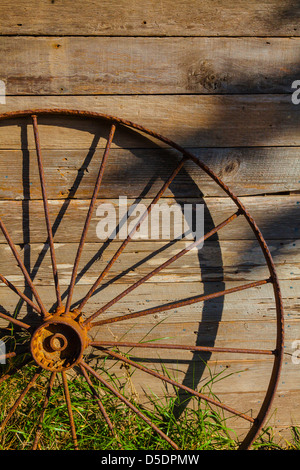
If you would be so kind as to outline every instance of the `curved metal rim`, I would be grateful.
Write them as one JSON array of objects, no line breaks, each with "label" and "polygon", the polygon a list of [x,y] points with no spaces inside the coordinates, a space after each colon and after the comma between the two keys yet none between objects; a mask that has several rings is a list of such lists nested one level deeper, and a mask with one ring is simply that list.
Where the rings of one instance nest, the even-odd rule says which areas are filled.
[{"label": "curved metal rim", "polygon": [[117,123],[144,133],[153,137],[167,144],[180,152],[186,157],[191,160],[196,164],[221,187],[228,196],[232,199],[247,221],[260,245],[266,261],[270,274],[270,279],[273,285],[276,308],[277,334],[276,339],[276,347],[273,367],[267,391],[259,412],[250,429],[239,447],[240,450],[248,449],[252,444],[262,427],[266,419],[268,413],[272,405],[277,388],[283,360],[284,340],[284,313],[281,292],[278,278],[272,256],[261,232],[253,218],[239,199],[219,177],[204,163],[191,153],[176,143],[158,133],[126,119],[119,118],[112,115],[82,110],[52,108],[48,109],[39,109],[12,111],[0,114],[0,121],[21,117],[29,117],[33,115],[46,116],[54,115],[71,116],[82,118],[103,119],[110,122]]}]

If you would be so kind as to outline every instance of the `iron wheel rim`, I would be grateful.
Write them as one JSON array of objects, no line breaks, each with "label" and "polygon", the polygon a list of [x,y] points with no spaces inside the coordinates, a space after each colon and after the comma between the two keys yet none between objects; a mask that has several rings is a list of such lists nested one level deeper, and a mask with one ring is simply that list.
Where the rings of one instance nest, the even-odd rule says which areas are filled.
[{"label": "iron wheel rim", "polygon": [[[272,283],[276,309],[276,346],[272,353],[274,357],[273,367],[268,387],[263,402],[257,415],[252,421],[252,425],[239,447],[241,449],[249,449],[264,424],[273,402],[274,397],[276,392],[282,365],[283,355],[284,329],[284,316],[282,300],[279,282],[274,263],[270,251],[262,234],[255,221],[240,200],[222,180],[204,163],[193,154],[171,140],[159,134],[131,121],[100,113],[86,111],[67,109],[34,109],[4,113],[0,115],[0,121],[4,121],[16,118],[26,118],[30,117],[34,120],[41,116],[69,116],[81,118],[98,119],[111,123],[111,130],[119,126],[137,131],[153,137],[159,141],[179,151],[183,157],[183,162],[187,160],[192,161],[208,175],[230,198],[235,204],[237,208],[236,216],[242,215],[248,223],[254,234],[256,239],[260,246],[262,251],[269,271],[270,278],[263,281]],[[66,395],[68,393],[67,388],[66,375],[62,373]],[[81,367],[85,367],[85,373],[90,370],[82,362]],[[5,234],[5,226],[1,225],[2,232]],[[39,306],[43,314],[42,302]],[[70,308],[70,304],[66,312],[68,314]],[[49,318],[45,316],[45,321]],[[21,321],[20,326],[24,326]],[[112,141],[114,132],[112,132]]]}]

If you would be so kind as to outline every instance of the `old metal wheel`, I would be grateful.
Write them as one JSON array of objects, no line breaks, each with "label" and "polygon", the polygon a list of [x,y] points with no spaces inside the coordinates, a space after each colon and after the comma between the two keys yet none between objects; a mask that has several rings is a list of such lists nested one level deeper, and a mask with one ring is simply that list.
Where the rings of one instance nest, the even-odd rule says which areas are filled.
[{"label": "old metal wheel", "polygon": [[[5,287],[16,294],[33,313],[27,317],[18,317],[12,312],[1,310],[0,318],[8,323],[12,335],[26,332],[28,336],[20,351],[16,341],[8,343],[16,347],[5,352],[1,357],[10,365],[1,378],[1,383],[11,378],[30,361],[36,366],[36,372],[8,411],[1,425],[1,430],[4,434],[7,424],[21,406],[23,399],[42,374],[48,379],[43,383],[45,388],[45,399],[36,429],[33,433],[32,449],[38,448],[48,404],[55,379],[60,377],[68,412],[70,429],[74,449],[78,448],[77,435],[70,391],[68,373],[80,374],[91,388],[92,393],[98,402],[104,421],[113,434],[117,433],[101,401],[101,397],[93,387],[92,380],[97,381],[108,392],[127,406],[174,449],[180,447],[145,414],[110,383],[94,364],[87,361],[85,355],[99,351],[102,355],[157,379],[186,394],[245,421],[248,427],[239,449],[249,449],[264,424],[274,397],[280,372],[283,352],[283,311],[280,289],[276,272],[270,252],[260,230],[242,203],[211,169],[194,155],[168,139],[132,122],[111,116],[82,111],[53,109],[49,110],[37,109],[1,114],[0,119],[5,127],[11,120],[25,120],[28,125],[32,125],[46,228],[47,247],[51,257],[53,284],[55,288],[56,303],[54,310],[41,295],[25,265],[12,233],[7,228],[5,216],[0,218],[0,226],[7,249],[6,256],[14,257],[25,281],[28,290],[20,289],[6,272],[1,272],[0,278]],[[181,156],[179,163],[174,164],[172,172],[146,210],[99,274],[91,287],[74,307],[72,301],[76,290],[78,270],[98,196],[101,192],[101,185],[113,140],[119,130],[152,138],[170,148],[175,149]],[[89,310],[89,301],[119,258],[154,206],[160,199],[187,162],[192,162],[219,186],[235,205],[235,211],[209,231],[122,290],[118,289],[109,301],[102,301],[102,306],[95,311]],[[40,121],[46,117],[87,119],[105,123],[109,127],[106,145],[86,214],[72,269],[71,278],[66,297],[66,303],[62,300],[60,276],[56,255],[51,215],[40,140]],[[190,306],[246,290],[250,290],[266,284],[271,285],[274,297],[276,333],[271,339],[273,345],[266,349],[233,348],[186,344],[178,338],[172,343],[162,340],[154,342],[150,341],[95,340],[94,333],[97,329],[115,324],[126,324],[126,320],[141,321],[145,318],[158,313]],[[242,218],[247,221],[263,254],[269,275],[256,281],[208,294],[194,295],[178,300],[169,299],[167,303],[137,311],[121,312],[108,317],[103,314],[137,288],[205,241],[212,237],[235,220]],[[136,354],[142,350],[168,351],[175,356],[184,352],[232,355],[249,355],[253,357],[267,356],[272,359],[272,368],[261,406],[254,417],[203,393],[195,387],[190,387],[149,365],[142,364],[143,359],[125,353],[128,349]],[[21,357],[18,363],[12,362]],[[6,302],[3,297],[1,304]]]}]

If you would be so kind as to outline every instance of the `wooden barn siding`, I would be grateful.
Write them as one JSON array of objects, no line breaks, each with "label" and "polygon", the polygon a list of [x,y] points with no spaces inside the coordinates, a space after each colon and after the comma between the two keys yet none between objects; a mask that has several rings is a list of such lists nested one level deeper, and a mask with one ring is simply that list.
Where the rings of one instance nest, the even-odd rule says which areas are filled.
[{"label": "wooden barn siding", "polygon": [[[280,431],[299,422],[299,367],[291,359],[293,341],[299,339],[299,287],[300,133],[300,108],[291,103],[291,83],[300,77],[300,2],[287,0],[210,2],[199,0],[153,2],[149,0],[106,1],[36,0],[31,2],[3,0],[1,4],[0,27],[0,79],[6,84],[6,103],[0,105],[0,112],[33,108],[71,108],[101,112],[129,119],[164,135],[192,151],[212,167],[242,200],[261,228],[274,257],[282,289],[286,318],[285,361],[270,421]],[[85,216],[87,198],[97,170],[95,157],[88,166],[85,158],[89,151],[101,156],[108,129],[89,122],[59,129],[51,126],[53,119],[44,119],[40,131],[53,220],[57,227],[55,238],[63,288],[67,288],[81,224]],[[253,291],[245,291],[215,300],[203,309],[198,306],[148,317],[131,332],[132,323],[126,323],[127,339],[155,338],[160,324],[160,336],[180,337],[181,342],[199,341],[220,346],[270,347],[275,330],[274,305],[271,286],[263,286]],[[262,278],[265,274],[261,255],[247,226],[242,223],[241,228],[232,225],[220,233],[220,241],[212,240],[203,248],[200,266],[197,253],[191,252],[181,263],[171,266],[120,303],[124,312],[139,309],[204,292],[227,288]],[[49,253],[43,253],[44,226],[37,174],[34,165],[34,142],[30,123],[20,128],[17,121],[8,128],[0,125],[0,211],[32,272],[42,297],[50,306],[54,294],[49,288]],[[138,140],[120,131],[113,145],[100,198],[113,202],[121,194],[133,201],[144,188],[144,182],[153,178],[147,197],[153,197],[171,171],[173,158],[178,159],[177,152],[158,148],[155,140],[141,136]],[[270,359],[218,355],[210,358],[209,364],[214,372],[234,373],[216,384],[215,392],[228,404],[244,411],[255,410],[264,396],[271,365]],[[164,202],[201,197],[206,206],[208,224],[221,222],[234,208],[218,187],[192,165],[188,165],[173,188],[165,194]],[[157,254],[146,267],[139,263],[153,252],[153,245],[138,239],[133,242],[109,276],[100,301],[105,301],[176,252],[174,246],[162,251],[164,241],[153,244]],[[101,246],[94,235],[98,218],[94,217],[79,271],[80,277],[73,299],[79,300],[119,244],[113,242],[98,260]],[[6,247],[0,243],[1,268],[20,288],[25,284]],[[175,364],[172,354],[165,352],[163,356],[179,380],[191,381],[191,369],[187,369],[188,354]],[[135,372],[138,391],[157,390],[153,378]],[[16,297],[1,286],[4,309],[11,312],[16,307]],[[109,331],[96,333],[118,337],[124,334],[124,324],[118,324]],[[59,220],[65,197],[73,197],[64,216]],[[99,307],[99,297],[91,298],[91,312]],[[113,287],[109,282],[119,271],[124,272]],[[75,190],[73,185],[79,174],[81,185]],[[201,385],[209,374],[201,369]],[[30,163],[24,168],[22,161],[25,155]],[[194,317],[202,315],[201,325]],[[119,313],[115,306],[109,314]],[[182,240],[177,249],[187,245]],[[157,367],[157,357],[151,359]]]}]

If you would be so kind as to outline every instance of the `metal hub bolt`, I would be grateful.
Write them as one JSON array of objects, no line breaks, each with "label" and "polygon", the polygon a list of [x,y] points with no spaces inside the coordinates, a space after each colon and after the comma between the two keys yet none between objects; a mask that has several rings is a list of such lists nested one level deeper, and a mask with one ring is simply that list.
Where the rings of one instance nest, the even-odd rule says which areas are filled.
[{"label": "metal hub bolt", "polygon": [[50,347],[51,347],[53,351],[63,351],[68,345],[68,341],[66,337],[63,334],[59,333],[55,333],[54,335],[50,337]]}]

